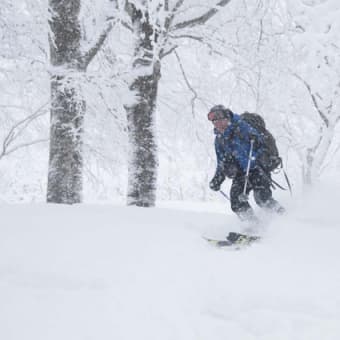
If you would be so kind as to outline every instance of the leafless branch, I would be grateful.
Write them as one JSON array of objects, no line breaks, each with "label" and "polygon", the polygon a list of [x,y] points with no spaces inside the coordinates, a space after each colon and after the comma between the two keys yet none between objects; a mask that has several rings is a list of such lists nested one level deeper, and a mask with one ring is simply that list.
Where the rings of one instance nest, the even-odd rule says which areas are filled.
[{"label": "leafless branch", "polygon": [[22,148],[28,147],[37,144],[44,143],[49,141],[49,138],[44,138],[46,139],[40,139],[30,142],[20,144],[12,148],[7,150],[5,154],[1,154],[0,157],[0,159],[4,156],[6,155],[7,156],[12,153]]},{"label": "leafless branch", "polygon": [[167,51],[162,50],[160,54],[160,59],[161,59],[169,55],[178,48],[178,45],[175,45],[172,47]]},{"label": "leafless branch", "polygon": [[327,107],[328,114],[330,114],[332,112],[333,108],[333,101],[332,99],[330,103]]},{"label": "leafless branch", "polygon": [[82,59],[83,59],[82,66],[85,70],[103,45],[114,25],[114,23],[111,18],[109,18],[103,31],[98,38],[96,42],[84,55]]},{"label": "leafless branch", "polygon": [[261,18],[260,23],[260,33],[257,45],[257,51],[259,51],[262,43],[263,35],[263,21]]},{"label": "leafless branch", "polygon": [[327,128],[329,125],[329,120],[322,110],[321,109],[318,103],[315,95],[312,91],[311,87],[302,77],[295,73],[294,72],[294,76],[298,79],[304,84],[308,91],[310,95],[313,102],[315,108],[319,114],[320,118],[322,119],[326,126]]},{"label": "leafless branch", "polygon": [[[164,29],[161,33],[161,36],[163,39],[160,50],[159,57],[161,59],[170,54],[177,48],[177,45],[172,47],[167,51],[165,51],[166,46],[169,39],[169,34],[170,28],[177,12],[184,2],[184,0],[178,0],[168,16],[167,16],[165,20]],[[165,11],[169,12],[169,1],[167,0],[165,2]]]},{"label": "leafless branch", "polygon": [[220,8],[225,6],[232,0],[221,0],[212,8],[202,15],[196,18],[186,21],[179,23],[174,26],[172,30],[177,30],[189,27],[195,27],[195,26],[204,24],[210,19],[218,12]]},{"label": "leafless branch", "polygon": [[169,31],[170,28],[177,12],[182,5],[183,5],[184,1],[185,0],[178,0],[171,12],[170,15],[166,18],[165,23],[165,30],[168,31]]},{"label": "leafless branch", "polygon": [[216,50],[215,50],[213,45],[207,41],[206,41],[204,37],[194,36],[196,35],[189,34],[173,35],[169,34],[169,38],[174,39],[189,39],[197,41],[205,45],[209,48],[211,52],[216,54],[220,56],[222,56],[224,55],[220,52]]},{"label": "leafless branch", "polygon": [[181,39],[185,38],[195,40],[201,42],[203,42],[203,37],[196,36],[189,34],[182,34],[180,35],[170,35],[169,34],[170,38],[175,39]]},{"label": "leafless branch", "polygon": [[26,143],[23,143],[9,149],[10,145],[18,138],[27,127],[30,123],[31,124],[35,119],[47,113],[44,109],[49,103],[48,101],[32,114],[28,116],[22,120],[13,125],[6,136],[3,141],[2,147],[2,151],[0,153],[0,159],[5,156],[23,147],[25,147],[44,141],[46,140],[39,140]]},{"label": "leafless branch", "polygon": [[197,100],[198,96],[197,92],[195,90],[191,85],[187,77],[183,66],[177,51],[174,52],[179,64],[183,77],[189,89],[193,94],[193,96],[191,100],[192,114],[194,118],[195,116],[195,101]]}]

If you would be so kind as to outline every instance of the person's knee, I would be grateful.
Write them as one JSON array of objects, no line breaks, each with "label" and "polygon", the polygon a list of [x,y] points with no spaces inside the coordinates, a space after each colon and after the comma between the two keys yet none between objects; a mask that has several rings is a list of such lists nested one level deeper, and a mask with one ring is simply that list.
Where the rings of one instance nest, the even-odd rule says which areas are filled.
[{"label": "person's knee", "polygon": [[261,191],[254,191],[254,199],[257,205],[261,207],[262,207],[266,206],[267,202],[271,197],[270,192],[269,194],[265,192]]}]

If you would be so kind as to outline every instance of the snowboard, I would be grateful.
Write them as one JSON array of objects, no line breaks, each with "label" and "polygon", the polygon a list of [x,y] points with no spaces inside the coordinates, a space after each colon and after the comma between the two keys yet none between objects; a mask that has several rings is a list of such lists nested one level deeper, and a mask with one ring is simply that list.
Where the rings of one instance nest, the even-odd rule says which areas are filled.
[{"label": "snowboard", "polygon": [[259,241],[261,238],[260,236],[248,235],[235,232],[229,232],[229,233],[225,239],[214,239],[207,237],[203,236],[204,239],[210,244],[219,248],[223,248],[226,247],[236,249],[240,249],[243,247],[249,246],[254,243]]}]

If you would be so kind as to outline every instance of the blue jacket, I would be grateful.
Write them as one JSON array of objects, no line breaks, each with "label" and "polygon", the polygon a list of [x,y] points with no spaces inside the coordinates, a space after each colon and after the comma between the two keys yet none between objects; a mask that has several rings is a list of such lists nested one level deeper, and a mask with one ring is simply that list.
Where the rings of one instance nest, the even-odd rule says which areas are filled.
[{"label": "blue jacket", "polygon": [[217,158],[217,167],[216,174],[223,175],[226,160],[233,159],[239,168],[243,173],[246,173],[251,143],[251,139],[255,139],[252,156],[252,160],[250,165],[250,169],[254,169],[257,157],[261,155],[263,144],[263,138],[259,132],[243,120],[242,120],[238,114],[234,114],[231,123],[222,135],[215,129],[216,138],[215,139],[215,147]]}]

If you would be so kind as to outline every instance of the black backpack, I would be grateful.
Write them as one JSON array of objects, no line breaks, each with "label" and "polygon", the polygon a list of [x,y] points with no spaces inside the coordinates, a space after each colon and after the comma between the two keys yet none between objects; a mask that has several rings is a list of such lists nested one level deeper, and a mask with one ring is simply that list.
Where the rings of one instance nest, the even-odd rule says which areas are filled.
[{"label": "black backpack", "polygon": [[246,112],[240,115],[241,119],[247,123],[252,127],[258,131],[263,137],[264,141],[264,151],[260,157],[259,162],[266,171],[272,171],[282,166],[282,159],[280,158],[278,149],[276,145],[276,142],[272,134],[267,130],[264,119],[259,114]]}]

